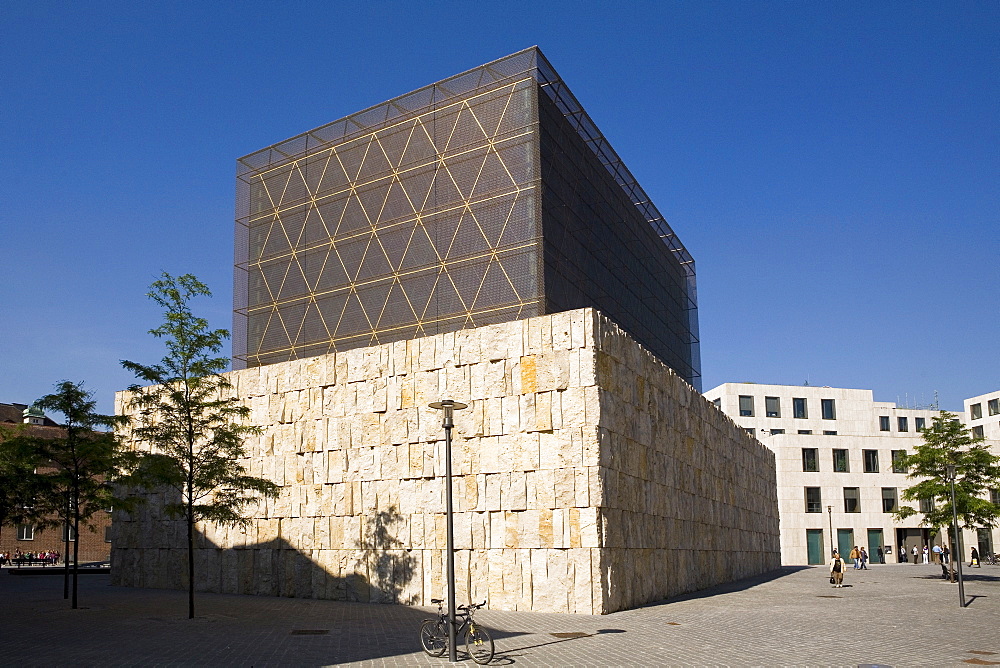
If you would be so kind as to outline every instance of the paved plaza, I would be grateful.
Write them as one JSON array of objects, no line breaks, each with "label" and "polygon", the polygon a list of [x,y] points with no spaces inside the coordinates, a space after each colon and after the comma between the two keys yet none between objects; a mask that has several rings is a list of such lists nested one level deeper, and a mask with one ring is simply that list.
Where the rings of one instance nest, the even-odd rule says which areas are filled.
[{"label": "paved plaza", "polygon": [[[494,631],[497,653],[492,665],[551,666],[835,666],[1000,665],[1000,565],[968,570],[965,590],[971,605],[959,608],[957,586],[941,580],[938,565],[873,565],[869,571],[847,570],[844,589],[831,588],[825,568],[792,568],[637,609],[603,616],[484,611],[476,617]],[[80,609],[73,611],[62,597],[62,578],[54,575],[10,576],[5,568],[0,574],[0,665],[7,666],[442,666],[448,658],[434,659],[418,651],[417,628],[429,609],[298,599],[198,593],[195,620],[186,619],[186,592],[113,587],[107,575],[80,576]],[[462,665],[475,665],[459,652]]]}]

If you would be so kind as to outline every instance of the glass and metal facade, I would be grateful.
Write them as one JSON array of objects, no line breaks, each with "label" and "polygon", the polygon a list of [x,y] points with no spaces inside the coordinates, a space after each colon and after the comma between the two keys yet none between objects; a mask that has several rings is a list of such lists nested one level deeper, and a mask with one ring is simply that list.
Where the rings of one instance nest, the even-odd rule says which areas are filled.
[{"label": "glass and metal facade", "polygon": [[254,366],[590,306],[610,317],[697,388],[700,382],[694,261],[537,47],[530,48],[344,118],[238,160],[234,320],[234,367]]}]

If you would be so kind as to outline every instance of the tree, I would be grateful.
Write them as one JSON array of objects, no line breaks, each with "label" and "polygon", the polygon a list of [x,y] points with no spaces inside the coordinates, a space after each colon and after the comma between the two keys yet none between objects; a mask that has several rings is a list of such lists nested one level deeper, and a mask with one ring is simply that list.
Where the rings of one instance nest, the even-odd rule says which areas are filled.
[{"label": "tree", "polygon": [[279,488],[273,482],[249,475],[239,460],[246,457],[243,438],[260,433],[259,428],[245,424],[249,409],[228,396],[231,385],[221,373],[228,368],[229,358],[217,356],[229,334],[225,329],[209,329],[208,321],[192,314],[189,304],[194,297],[211,295],[209,289],[191,274],[175,277],[165,273],[152,286],[147,296],[163,308],[165,317],[162,325],[149,331],[153,336],[165,340],[167,353],[158,364],[146,365],[123,360],[122,365],[151,386],[130,386],[130,404],[138,418],[131,432],[135,439],[149,444],[151,452],[142,470],[148,484],[167,489],[175,496],[162,507],[167,516],[186,521],[189,618],[194,618],[195,546],[195,525],[203,521],[229,526],[244,526],[250,522],[243,512],[262,496],[276,497]]},{"label": "tree", "polygon": [[36,482],[34,472],[39,462],[35,451],[25,439],[25,424],[0,425],[0,531],[4,525],[23,523],[34,519],[34,500],[37,494]]},{"label": "tree", "polygon": [[[940,415],[933,418],[931,426],[922,432],[923,441],[912,454],[905,456],[898,462],[908,468],[908,478],[920,479],[916,484],[903,490],[901,497],[908,501],[928,501],[922,510],[902,505],[893,513],[898,521],[919,514],[923,516],[922,524],[936,529],[953,524],[951,489],[948,468],[954,466],[955,508],[960,526],[967,528],[995,526],[1000,516],[1000,508],[984,497],[990,488],[1000,487],[1000,456],[991,453],[981,438],[976,437],[950,413],[941,410]],[[955,553],[954,545],[951,549],[955,559],[962,559],[963,555]]]},{"label": "tree", "polygon": [[[65,528],[67,548],[71,536],[79,537],[81,526],[94,530],[92,521],[98,512],[113,507],[126,505],[127,501],[115,495],[114,484],[118,478],[132,469],[136,461],[135,453],[125,450],[112,432],[102,432],[99,428],[113,428],[122,425],[128,420],[122,416],[101,415],[95,412],[96,403],[80,383],[62,381],[56,385],[56,392],[42,397],[35,404],[39,409],[61,413],[64,417],[63,436],[52,438],[30,438],[41,464],[37,471],[37,493],[35,507],[41,518],[58,517]],[[79,540],[73,539],[72,608],[78,608],[78,574]],[[67,553],[65,560],[68,580],[70,559]],[[52,519],[43,519],[43,524],[54,525]]]}]

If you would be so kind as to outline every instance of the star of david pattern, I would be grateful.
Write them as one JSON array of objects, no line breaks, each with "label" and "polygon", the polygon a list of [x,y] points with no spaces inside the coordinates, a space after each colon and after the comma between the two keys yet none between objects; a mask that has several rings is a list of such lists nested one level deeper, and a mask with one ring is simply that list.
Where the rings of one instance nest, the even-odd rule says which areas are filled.
[{"label": "star of david pattern", "polygon": [[247,177],[249,191],[246,362],[251,366],[533,316],[544,312],[539,267],[541,252],[538,185],[536,89],[533,78],[512,82],[402,119],[376,131],[307,152],[305,156]]}]

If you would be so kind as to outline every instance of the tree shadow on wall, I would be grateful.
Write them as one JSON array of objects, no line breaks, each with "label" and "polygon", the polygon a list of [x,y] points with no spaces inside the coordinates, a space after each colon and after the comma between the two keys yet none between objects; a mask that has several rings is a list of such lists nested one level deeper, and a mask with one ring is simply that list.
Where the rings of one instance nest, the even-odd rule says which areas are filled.
[{"label": "tree shadow on wall", "polygon": [[365,553],[366,569],[371,579],[366,583],[370,589],[368,599],[371,602],[411,605],[416,603],[418,597],[414,594],[403,596],[406,586],[413,578],[416,566],[416,561],[395,534],[403,527],[404,518],[398,511],[397,506],[393,505],[366,518],[364,538],[356,543],[357,548]]},{"label": "tree shadow on wall", "polygon": [[[195,590],[201,592],[320,599],[370,603],[419,604],[419,591],[408,591],[408,586],[420,570],[419,563],[397,536],[407,528],[405,519],[394,505],[366,515],[361,539],[334,549],[302,549],[280,536],[268,540],[222,548],[215,540],[217,531],[196,530],[195,571]],[[175,589],[185,589],[187,585],[186,550],[182,540],[183,522],[162,516],[162,504],[148,503],[131,515],[123,511],[119,513],[116,531],[126,531],[112,547],[112,584],[124,586]],[[152,537],[144,541],[139,536]]]}]

